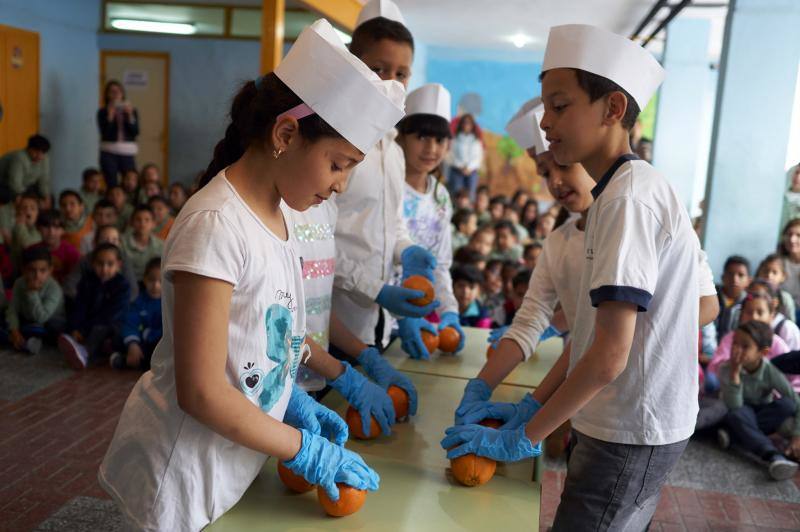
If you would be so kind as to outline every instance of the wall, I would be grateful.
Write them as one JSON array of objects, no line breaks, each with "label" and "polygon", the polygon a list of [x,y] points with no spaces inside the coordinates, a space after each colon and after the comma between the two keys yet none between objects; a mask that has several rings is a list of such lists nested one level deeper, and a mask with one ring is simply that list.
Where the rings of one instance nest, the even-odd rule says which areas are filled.
[{"label": "wall", "polygon": [[141,36],[102,34],[98,37],[99,49],[106,50],[160,51],[170,53],[169,171],[171,181],[179,181],[190,184],[199,171],[204,170],[210,161],[215,144],[222,138],[228,120],[227,115],[234,95],[239,85],[246,80],[257,77],[259,61],[259,42],[215,39],[200,39],[154,36]]},{"label": "wall", "polygon": [[96,31],[99,25],[100,13],[100,0],[77,0],[63,1],[41,0],[0,0],[0,23],[40,33],[40,131],[52,141],[51,160],[51,171],[55,190],[79,185],[81,172],[86,166],[98,164],[98,136],[95,119],[98,102],[97,81],[99,77],[99,69]]}]

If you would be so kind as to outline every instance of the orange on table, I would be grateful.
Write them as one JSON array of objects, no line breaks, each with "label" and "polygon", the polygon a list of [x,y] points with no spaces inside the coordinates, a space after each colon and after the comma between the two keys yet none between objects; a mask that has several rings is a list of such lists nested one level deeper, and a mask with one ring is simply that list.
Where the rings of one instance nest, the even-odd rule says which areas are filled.
[{"label": "orange on table", "polygon": [[494,429],[499,429],[504,423],[502,420],[490,418],[486,418],[478,423],[480,425],[485,426]]},{"label": "orange on table", "polygon": [[410,303],[419,306],[425,306],[434,301],[434,288],[431,282],[426,277],[419,275],[411,275],[402,283],[403,287],[424,292],[423,296],[419,298],[409,300]]},{"label": "orange on table", "polygon": [[440,340],[438,335],[432,333],[424,329],[421,333],[421,337],[424,344],[427,350],[429,355],[431,355],[435,352],[439,345]]},{"label": "orange on table", "polygon": [[313,489],[314,485],[310,483],[303,477],[296,474],[279,461],[277,467],[279,477],[285,486],[292,491],[299,493],[305,493]]},{"label": "orange on table", "polygon": [[363,433],[362,426],[362,419],[358,411],[351,406],[346,410],[345,420],[348,426],[350,433],[358,439],[373,439],[378,437],[380,433],[380,428],[377,422],[373,416],[371,416],[370,431],[368,435]]},{"label": "orange on table", "polygon": [[461,339],[457,330],[451,327],[445,327],[439,331],[439,349],[444,352],[449,353],[454,353],[457,349]]},{"label": "orange on table", "polygon": [[321,486],[317,488],[318,500],[327,514],[334,517],[341,517],[353,514],[359,510],[364,504],[366,497],[366,491],[357,489],[351,486],[341,483],[336,483],[339,490],[339,500],[335,502],[328,497],[327,493]]},{"label": "orange on table", "polygon": [[407,392],[398,386],[392,385],[388,388],[387,393],[391,399],[394,407],[396,419],[398,421],[407,418],[409,414],[409,397]]},{"label": "orange on table", "polygon": [[460,483],[466,486],[472,487],[484,484],[492,478],[496,470],[496,461],[473,454],[467,454],[451,460],[451,470],[455,479]]}]

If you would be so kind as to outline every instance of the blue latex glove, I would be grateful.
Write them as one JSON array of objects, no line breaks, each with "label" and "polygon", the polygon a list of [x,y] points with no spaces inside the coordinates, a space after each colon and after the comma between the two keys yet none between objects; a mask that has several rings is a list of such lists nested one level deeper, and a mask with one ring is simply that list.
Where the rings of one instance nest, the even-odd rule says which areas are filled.
[{"label": "blue latex glove", "polygon": [[313,434],[323,436],[338,445],[344,445],[348,439],[349,433],[347,425],[339,415],[321,404],[297,386],[294,385],[284,418],[284,422],[298,429],[305,429]]},{"label": "blue latex glove", "polygon": [[417,391],[411,380],[391,366],[379,352],[375,347],[368,347],[361,352],[357,358],[358,362],[364,367],[366,373],[381,387],[386,391],[392,384],[402,389],[408,394],[409,400],[409,415],[416,415],[417,409]]},{"label": "blue latex glove", "polygon": [[463,416],[470,411],[470,409],[474,404],[487,402],[491,397],[492,391],[488,384],[483,379],[475,378],[469,380],[465,388],[463,396],[461,401],[455,412],[455,421],[456,425],[464,424],[463,420]]},{"label": "blue latex glove", "polygon": [[399,334],[401,341],[401,347],[411,358],[425,360],[429,359],[429,354],[422,339],[421,332],[425,330],[435,335],[437,334],[436,328],[429,322],[423,318],[405,318],[398,321]]},{"label": "blue latex glove", "polygon": [[[467,407],[460,417],[460,424],[471,424],[478,423],[484,419],[498,419],[504,422],[499,430],[511,430],[527,424],[541,407],[541,404],[533,398],[530,394],[526,394],[524,398],[518,403],[488,402],[477,402]],[[459,424],[458,417],[457,413],[457,424]]]},{"label": "blue latex glove", "polygon": [[534,445],[525,434],[525,426],[512,430],[501,430],[475,425],[464,425],[447,428],[445,437],[441,442],[442,448],[448,449],[447,458],[452,459],[468,454],[474,454],[505,462],[512,462],[541,455],[541,443]]},{"label": "blue latex glove", "polygon": [[440,305],[439,301],[435,300],[426,306],[419,306],[408,301],[411,300],[424,297],[424,292],[403,287],[386,284],[380,291],[375,301],[380,305],[396,315],[404,317],[419,318],[426,316],[435,310]]},{"label": "blue latex glove", "polygon": [[405,249],[401,254],[402,274],[402,279],[404,280],[413,275],[420,275],[425,277],[432,282],[434,281],[434,270],[437,264],[437,260],[429,251],[418,245],[412,245]]},{"label": "blue latex glove", "polygon": [[380,479],[378,474],[367,465],[359,455],[332,443],[320,436],[315,435],[304,429],[300,429],[302,437],[301,447],[295,457],[283,464],[292,471],[303,477],[309,482],[323,487],[333,501],[339,501],[339,490],[335,483],[344,483],[357,489],[374,491],[378,490]]},{"label": "blue latex glove", "polygon": [[500,341],[507,330],[508,330],[509,326],[503,326],[496,328],[492,329],[490,333],[487,341],[491,346],[492,348],[496,349]]},{"label": "blue latex glove", "polygon": [[459,333],[460,340],[455,352],[456,353],[460,351],[464,348],[465,340],[465,335],[460,323],[459,315],[455,312],[446,312],[442,314],[438,328],[440,331],[447,327],[452,327]]},{"label": "blue latex glove", "polygon": [[540,343],[552,337],[559,336],[563,333],[551,325],[542,333],[539,339]]},{"label": "blue latex glove", "polygon": [[339,377],[329,383],[332,388],[336,390],[358,411],[362,421],[362,427],[364,434],[370,434],[370,416],[374,417],[380,427],[383,434],[387,435],[391,434],[390,425],[395,423],[395,413],[393,403],[387,393],[377,385],[370,381],[346,362],[341,362],[345,370]]}]

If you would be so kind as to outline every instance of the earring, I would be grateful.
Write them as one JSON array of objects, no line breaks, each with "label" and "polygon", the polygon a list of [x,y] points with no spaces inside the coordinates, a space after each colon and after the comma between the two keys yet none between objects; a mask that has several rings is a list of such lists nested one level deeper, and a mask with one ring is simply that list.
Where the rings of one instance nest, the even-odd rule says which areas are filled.
[{"label": "earring", "polygon": [[273,151],[273,155],[274,159],[278,159],[282,153],[282,150],[280,149]]}]

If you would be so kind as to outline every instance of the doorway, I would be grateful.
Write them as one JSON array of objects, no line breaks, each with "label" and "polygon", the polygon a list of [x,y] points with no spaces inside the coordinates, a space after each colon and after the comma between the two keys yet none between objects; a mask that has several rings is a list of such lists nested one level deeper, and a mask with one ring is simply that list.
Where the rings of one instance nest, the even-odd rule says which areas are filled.
[{"label": "doorway", "polygon": [[0,99],[0,154],[12,150],[25,148],[29,137],[38,132],[39,126],[39,34],[8,26],[0,25]]}]

